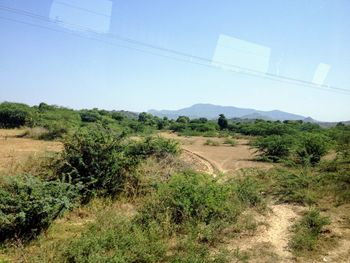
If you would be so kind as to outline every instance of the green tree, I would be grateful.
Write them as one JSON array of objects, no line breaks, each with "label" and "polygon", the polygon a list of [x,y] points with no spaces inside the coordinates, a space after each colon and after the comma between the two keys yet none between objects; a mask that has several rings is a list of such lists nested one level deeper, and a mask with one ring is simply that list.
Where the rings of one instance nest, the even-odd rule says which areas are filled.
[{"label": "green tree", "polygon": [[224,114],[220,114],[218,120],[218,124],[220,128],[220,130],[223,130],[228,128],[228,121],[225,116]]},{"label": "green tree", "polygon": [[179,116],[176,121],[178,123],[184,123],[185,124],[190,122],[190,121],[189,117],[185,116]]}]

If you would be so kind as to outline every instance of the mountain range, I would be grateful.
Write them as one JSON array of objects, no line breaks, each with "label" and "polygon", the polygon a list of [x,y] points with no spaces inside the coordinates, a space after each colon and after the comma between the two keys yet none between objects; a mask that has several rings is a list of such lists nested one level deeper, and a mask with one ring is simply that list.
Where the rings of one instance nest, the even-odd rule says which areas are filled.
[{"label": "mountain range", "polygon": [[310,122],[315,122],[311,117],[307,117],[299,115],[278,110],[266,111],[262,111],[254,109],[246,108],[241,108],[230,106],[222,106],[210,104],[196,104],[189,107],[176,110],[149,110],[148,112],[155,116],[162,117],[167,117],[171,119],[175,119],[180,116],[187,116],[191,118],[197,118],[204,117],[210,119],[217,119],[219,114],[224,114],[227,118],[231,119],[235,118],[242,119],[253,119],[276,120],[304,120]]}]

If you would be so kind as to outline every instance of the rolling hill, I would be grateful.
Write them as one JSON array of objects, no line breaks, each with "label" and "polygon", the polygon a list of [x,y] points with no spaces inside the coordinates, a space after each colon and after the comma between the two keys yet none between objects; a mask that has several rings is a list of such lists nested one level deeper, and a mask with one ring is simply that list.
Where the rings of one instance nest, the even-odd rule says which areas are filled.
[{"label": "rolling hill", "polygon": [[263,111],[247,108],[241,108],[230,106],[222,106],[210,104],[195,104],[195,105],[185,108],[177,110],[149,110],[148,112],[156,116],[161,117],[167,117],[171,119],[174,119],[180,116],[187,116],[191,118],[195,118],[204,117],[209,119],[213,119],[217,118],[219,114],[224,114],[227,118],[254,119],[277,120],[308,120],[312,120],[311,118],[277,110],[267,111]]}]

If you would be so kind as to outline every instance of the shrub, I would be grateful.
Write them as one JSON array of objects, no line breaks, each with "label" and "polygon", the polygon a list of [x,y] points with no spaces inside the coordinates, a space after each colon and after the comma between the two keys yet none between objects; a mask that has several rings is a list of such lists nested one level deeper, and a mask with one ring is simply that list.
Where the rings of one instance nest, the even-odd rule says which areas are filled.
[{"label": "shrub", "polygon": [[234,139],[226,138],[223,143],[224,144],[231,146],[235,146],[237,144],[235,140]]},{"label": "shrub", "polygon": [[160,262],[165,254],[165,246],[161,238],[161,233],[158,225],[153,225],[149,228],[143,228],[136,224],[133,224],[130,220],[114,214],[108,214],[102,218],[102,217],[96,222],[92,224],[88,230],[79,238],[73,241],[67,246],[63,256],[66,262],[145,262]]},{"label": "shrub", "polygon": [[96,122],[100,120],[101,120],[102,116],[100,114],[97,110],[82,110],[80,113],[81,120],[84,122]]},{"label": "shrub", "polygon": [[181,174],[173,175],[167,183],[160,185],[156,193],[144,206],[140,214],[140,220],[145,223],[155,221],[161,224],[177,227],[182,225],[202,222],[203,224],[218,223],[222,223],[234,221],[239,213],[239,208],[238,201],[232,192],[232,189],[227,185],[223,185],[214,180],[210,175],[191,172],[187,172]]},{"label": "shrub", "polygon": [[262,137],[256,140],[254,144],[254,146],[259,149],[257,150],[259,151],[261,156],[275,162],[288,157],[290,155],[293,143],[292,138],[288,136],[272,135],[273,136],[266,137]]},{"label": "shrub", "polygon": [[209,139],[207,139],[205,143],[204,144],[204,145],[211,146],[219,146],[219,142]]},{"label": "shrub", "polygon": [[62,214],[62,212],[71,207],[74,203],[75,198],[77,197],[75,189],[71,185],[57,181],[46,182],[30,175],[25,175],[7,178],[0,189],[0,240],[15,238],[20,238],[26,240],[33,238],[43,230],[45,230],[55,218]]},{"label": "shrub", "polygon": [[329,218],[321,216],[319,209],[312,209],[304,215],[302,219],[293,226],[293,230],[294,234],[291,240],[289,245],[297,254],[306,251],[314,250],[316,246],[321,233],[322,233],[323,227],[330,224]]},{"label": "shrub", "polygon": [[63,156],[64,164],[61,168],[61,173],[75,185],[82,185],[81,194],[84,201],[88,201],[90,198],[98,193],[105,195],[113,195],[119,192],[122,188],[126,173],[133,171],[137,164],[137,160],[128,158],[125,153],[124,149],[125,147],[122,143],[122,137],[115,134],[99,125],[86,128],[81,128],[70,138],[65,141]]},{"label": "shrub", "polygon": [[34,121],[33,119],[34,115],[34,113],[32,109],[28,106],[24,104],[4,102],[0,104],[0,127],[5,128],[16,128],[27,125],[28,126],[32,126]]},{"label": "shrub", "polygon": [[174,140],[164,138],[159,136],[155,137],[150,136],[140,141],[136,141],[132,143],[128,146],[127,153],[128,156],[132,156],[142,158],[146,158],[150,156],[153,156],[157,158],[164,158],[169,155],[176,155],[180,153],[180,147],[178,142]]},{"label": "shrub", "polygon": [[322,135],[318,134],[310,134],[303,137],[299,146],[299,149],[297,150],[297,154],[300,160],[305,164],[310,163],[311,165],[315,165],[320,162],[321,158],[322,157],[327,153],[328,149],[328,143],[327,145],[328,138]]},{"label": "shrub", "polygon": [[244,204],[246,204],[250,206],[256,206],[262,203],[262,195],[261,197],[262,188],[259,183],[258,180],[253,177],[249,176],[251,177],[245,177],[241,179],[236,180],[238,179],[232,181],[231,184],[234,188],[235,192],[237,195],[239,200]]},{"label": "shrub", "polygon": [[284,202],[288,202],[302,204],[310,204],[314,203],[316,199],[314,192],[312,188],[316,187],[318,176],[314,176],[306,172],[294,173],[283,171],[278,171],[275,177],[275,181],[273,185],[273,194],[277,195],[280,201]]},{"label": "shrub", "polygon": [[24,132],[20,135],[17,137],[27,137],[35,139],[40,139],[44,137],[48,134],[48,130],[44,128],[40,127],[35,127],[33,128],[26,128]]}]

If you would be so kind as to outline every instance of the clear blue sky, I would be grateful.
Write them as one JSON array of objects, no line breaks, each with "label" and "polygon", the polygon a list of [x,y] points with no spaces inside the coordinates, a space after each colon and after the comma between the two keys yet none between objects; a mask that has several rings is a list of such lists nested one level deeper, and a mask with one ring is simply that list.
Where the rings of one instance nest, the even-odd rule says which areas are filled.
[{"label": "clear blue sky", "polygon": [[[185,62],[149,54],[151,52],[178,58],[173,54],[143,46],[124,42],[109,36],[112,34],[210,59],[216,60],[218,52],[225,63],[307,81],[317,78],[324,84],[350,90],[350,0],[229,0],[225,1],[201,0],[113,0],[0,0],[0,101],[15,101],[33,104],[44,102],[77,108],[97,108],[143,111],[150,109],[176,109],[198,103],[209,103],[266,110],[278,109],[327,121],[350,120],[350,94],[333,92],[236,73],[221,67],[208,67],[190,63],[187,57]],[[40,19],[21,15],[19,9],[40,15]],[[102,33],[98,35],[86,32],[86,27]],[[148,53],[122,47],[118,45],[142,49]],[[56,24],[44,22],[45,18],[56,20]],[[17,23],[12,20],[19,20],[39,26]],[[10,7],[11,12],[5,11],[3,6]],[[220,36],[224,37],[224,42],[219,41]]]}]

